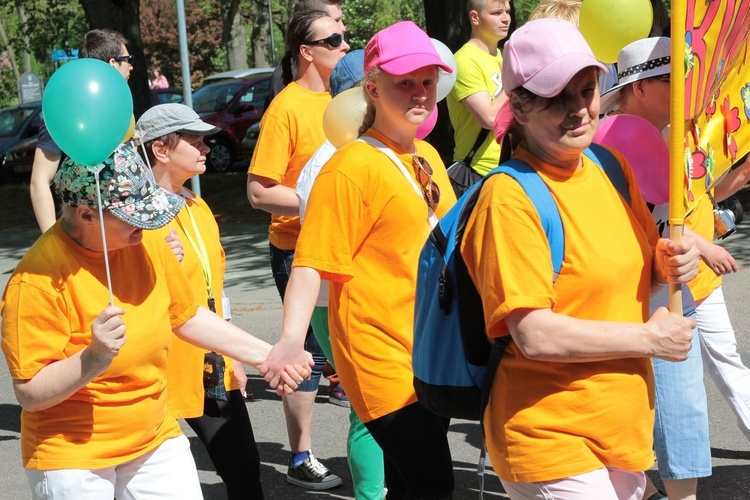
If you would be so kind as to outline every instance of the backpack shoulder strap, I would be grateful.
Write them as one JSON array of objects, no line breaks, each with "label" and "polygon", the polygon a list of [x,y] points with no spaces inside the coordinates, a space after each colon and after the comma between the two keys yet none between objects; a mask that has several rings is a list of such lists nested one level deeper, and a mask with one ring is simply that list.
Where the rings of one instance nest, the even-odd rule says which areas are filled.
[{"label": "backpack shoulder strap", "polygon": [[562,222],[557,205],[549,189],[537,172],[526,163],[517,159],[511,159],[498,167],[488,174],[503,173],[515,179],[521,186],[534,205],[540,217],[551,251],[551,257],[554,273],[555,280],[561,269],[564,256],[564,232]]},{"label": "backpack shoulder strap", "polygon": [[629,206],[631,203],[628,186],[622,167],[614,155],[608,149],[601,145],[593,143],[583,153],[602,169],[620,194]]}]

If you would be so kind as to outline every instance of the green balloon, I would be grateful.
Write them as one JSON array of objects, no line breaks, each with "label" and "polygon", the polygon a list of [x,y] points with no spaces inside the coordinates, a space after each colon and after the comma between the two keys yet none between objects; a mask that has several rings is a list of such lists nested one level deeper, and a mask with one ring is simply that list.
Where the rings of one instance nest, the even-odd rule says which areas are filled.
[{"label": "green balloon", "polygon": [[93,166],[105,160],[123,140],[129,128],[133,111],[132,95],[125,79],[116,69],[107,63],[96,59],[85,58],[72,61],[64,65],[53,74],[44,91],[42,107],[45,124],[52,138],[64,153],[78,163]]}]

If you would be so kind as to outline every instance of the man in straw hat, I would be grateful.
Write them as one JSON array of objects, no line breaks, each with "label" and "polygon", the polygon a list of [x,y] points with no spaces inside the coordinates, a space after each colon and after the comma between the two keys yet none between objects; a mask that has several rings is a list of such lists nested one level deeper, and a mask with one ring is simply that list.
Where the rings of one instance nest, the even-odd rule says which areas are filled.
[{"label": "man in straw hat", "polygon": [[671,69],[670,60],[671,43],[668,37],[644,38],[628,45],[622,49],[618,57],[618,83],[602,95],[600,114],[607,115],[618,109],[620,113],[634,114],[645,118],[662,131],[669,123],[669,86]]},{"label": "man in straw hat", "polygon": [[[122,499],[202,499],[200,484],[188,441],[167,409],[165,372],[172,331],[183,339],[212,350],[224,352],[252,366],[261,366],[271,346],[224,321],[200,304],[181,267],[163,239],[143,239],[143,230],[160,228],[174,218],[185,200],[158,187],[133,148],[123,144],[95,170],[66,159],[56,177],[56,189],[63,202],[63,217],[34,244],[16,268],[7,285],[0,308],[2,315],[2,346],[13,382],[14,393],[24,410],[21,419],[21,449],[33,499],[117,498]],[[309,374],[309,366],[296,366],[279,374],[295,387]]]}]

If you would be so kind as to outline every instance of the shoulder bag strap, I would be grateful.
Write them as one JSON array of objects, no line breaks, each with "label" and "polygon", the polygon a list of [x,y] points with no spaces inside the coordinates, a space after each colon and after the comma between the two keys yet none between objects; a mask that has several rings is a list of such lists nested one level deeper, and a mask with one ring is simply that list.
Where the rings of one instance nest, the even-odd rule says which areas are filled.
[{"label": "shoulder bag strap", "polygon": [[482,127],[475,142],[471,149],[467,155],[463,160],[466,165],[470,167],[474,156],[475,156],[476,152],[487,137],[489,133],[489,130]]}]

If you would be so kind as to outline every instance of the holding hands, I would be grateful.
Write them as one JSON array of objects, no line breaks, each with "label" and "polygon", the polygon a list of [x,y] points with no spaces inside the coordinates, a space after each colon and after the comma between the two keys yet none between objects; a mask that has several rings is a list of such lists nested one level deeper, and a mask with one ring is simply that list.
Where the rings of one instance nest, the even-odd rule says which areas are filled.
[{"label": "holding hands", "polygon": [[312,355],[295,342],[291,342],[283,337],[272,348],[264,362],[260,367],[259,372],[269,384],[279,395],[290,394],[305,380],[310,378],[311,368],[314,364]]}]

